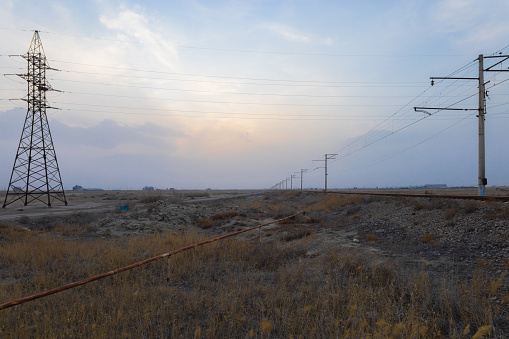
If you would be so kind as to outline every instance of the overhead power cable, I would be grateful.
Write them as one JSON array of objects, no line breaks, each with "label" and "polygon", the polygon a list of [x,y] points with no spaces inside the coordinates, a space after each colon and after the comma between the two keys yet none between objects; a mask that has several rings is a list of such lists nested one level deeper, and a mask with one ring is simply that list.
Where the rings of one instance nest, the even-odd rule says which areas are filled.
[{"label": "overhead power cable", "polygon": [[388,84],[392,83],[401,84],[408,84],[412,83],[423,84],[423,82],[356,82],[334,81],[312,80],[300,80],[278,79],[264,78],[242,77],[238,77],[214,75],[208,75],[187,73],[175,72],[160,71],[141,69],[128,68],[122,67],[91,64],[73,62],[57,60],[48,60],[53,62],[85,66],[119,70],[150,73],[161,74],[177,75],[208,78],[229,79],[241,80],[264,81],[278,82],[295,83],[320,84],[343,84],[347,83],[362,84],[366,83],[373,84]]},{"label": "overhead power cable", "polygon": [[[387,84],[401,84],[401,86],[393,86],[396,87],[408,87],[409,84],[418,84],[422,85],[428,83],[422,82],[345,82],[334,82],[334,84],[318,84],[322,82],[304,83],[305,84],[300,83],[296,84],[290,83],[271,83],[253,82],[249,83],[243,82],[203,80],[167,78],[157,77],[147,77],[119,74],[113,74],[93,72],[59,70],[62,72],[105,76],[110,77],[115,77],[130,78],[148,80],[153,80],[176,81],[183,82],[206,83],[223,84],[246,85],[269,86],[303,87],[323,87],[327,88],[358,87],[382,87],[386,87]],[[366,84],[377,84],[377,86],[365,85]],[[288,80],[282,80],[280,81],[295,82]],[[359,85],[363,86],[352,86],[352,84]],[[342,85],[333,85],[335,84],[344,84]],[[208,77],[207,75],[202,77]]]},{"label": "overhead power cable", "polygon": [[[122,111],[94,110],[67,108],[62,108],[59,110],[72,111],[83,111],[93,113],[123,114],[128,115],[151,116],[184,117],[209,117],[225,119],[226,118],[235,119],[239,118],[243,119],[266,120],[318,120],[329,120],[333,121],[338,120],[376,120],[385,118],[374,115],[348,115],[306,114],[290,114],[268,113],[229,112],[217,111],[182,110],[176,109],[167,109],[136,107],[116,106],[85,104],[59,102],[53,102],[58,105],[67,104],[82,106],[105,107],[122,109]],[[162,112],[164,113],[149,113],[127,112],[123,109],[133,109],[145,111]],[[172,112],[187,113],[197,113],[202,115],[178,114],[171,114]],[[439,120],[455,120],[458,118],[447,118]],[[456,116],[451,114],[449,117]],[[252,118],[254,117],[263,117],[261,118]],[[409,121],[410,119],[402,119]]]},{"label": "overhead power cable", "polygon": [[139,96],[121,95],[109,94],[95,93],[75,92],[72,91],[68,92],[63,92],[65,93],[83,95],[88,95],[106,97],[128,98],[133,99],[158,100],[156,101],[174,101],[185,102],[206,103],[230,104],[253,105],[276,106],[287,106],[320,107],[392,107],[396,106],[399,107],[399,105],[379,104],[301,104],[289,103],[291,104],[281,103],[269,103],[247,102],[223,101],[213,101],[191,100],[180,99],[164,98],[160,98]]},{"label": "overhead power cable", "polygon": [[[177,44],[169,46],[176,48],[196,50],[204,50],[222,52],[244,53],[257,54],[268,54],[296,56],[308,56],[331,57],[374,57],[378,58],[387,57],[398,57],[402,58],[411,57],[457,57],[462,55],[453,55],[443,54],[439,55],[431,54],[356,54],[316,53],[303,52],[273,51],[250,50],[246,49],[224,48],[200,46],[176,45]],[[89,39],[134,44],[149,45],[162,46],[167,47],[169,43],[165,44],[161,43],[122,39],[107,37],[98,37],[66,33],[46,31],[40,31],[38,32],[54,35],[66,36]],[[4,30],[21,31],[28,31],[24,29],[16,29],[0,28]]]},{"label": "overhead power cable", "polygon": [[298,94],[291,94],[269,93],[240,92],[215,91],[197,90],[190,89],[170,88],[161,87],[145,86],[130,85],[109,83],[93,82],[87,81],[71,80],[50,78],[49,80],[60,81],[64,81],[76,83],[81,83],[97,85],[110,86],[123,87],[128,88],[151,89],[170,91],[172,91],[202,93],[225,94],[232,95],[242,95],[265,96],[288,97],[301,97],[324,98],[335,98],[346,97],[342,95],[320,95]]},{"label": "overhead power cable", "polygon": [[463,118],[450,125],[444,129],[433,135],[417,143],[387,157],[383,159],[370,164],[352,169],[349,169],[341,171],[332,171],[335,172],[345,172],[361,170],[370,167],[377,165],[391,159],[412,149],[443,134],[447,131],[453,127],[466,120],[470,119],[474,119],[476,118],[471,116],[467,116]]}]

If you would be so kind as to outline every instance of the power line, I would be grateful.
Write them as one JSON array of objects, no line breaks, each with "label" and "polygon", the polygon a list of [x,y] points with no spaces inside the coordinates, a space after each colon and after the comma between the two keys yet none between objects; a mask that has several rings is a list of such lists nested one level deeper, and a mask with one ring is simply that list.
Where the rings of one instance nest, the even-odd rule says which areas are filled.
[{"label": "power line", "polygon": [[[354,87],[383,87],[381,86],[370,86],[365,85],[361,86],[343,85],[320,85],[314,83],[322,83],[324,82],[317,81],[312,83],[304,84],[266,83],[243,83],[228,81],[197,80],[191,79],[160,78],[154,77],[145,77],[129,75],[92,72],[61,70],[61,72],[97,75],[112,77],[132,78],[136,79],[157,80],[174,81],[187,82],[224,84],[247,85],[270,86],[304,87],[322,87],[331,88]],[[394,87],[408,87],[408,84],[425,84],[425,82],[359,82],[355,81],[349,82],[326,82],[324,83],[346,84],[376,84],[380,85],[395,84],[402,84]],[[297,82],[290,80],[273,80],[276,81]],[[209,77],[202,75],[194,75],[192,76]]]},{"label": "power line", "polygon": [[[296,52],[274,51],[246,50],[248,49],[221,48],[215,47],[192,46],[184,45],[171,45],[171,47],[178,48],[196,50],[204,50],[220,52],[248,53],[251,54],[268,54],[283,55],[306,56],[335,57],[374,57],[378,58],[389,57],[398,57],[402,58],[409,57],[458,57],[464,55],[449,55],[445,54],[441,55],[429,54],[406,54],[408,55],[400,54],[346,54],[324,53],[312,53]],[[105,37],[97,37],[73,34],[47,31],[39,31],[39,32],[48,34],[66,36],[89,39],[136,44],[161,46],[168,47],[160,43],[148,42],[132,40],[128,40]],[[4,30],[21,31],[28,31],[23,29],[16,29],[0,28]]]},{"label": "power line", "polygon": [[[385,118],[373,115],[355,115],[343,116],[320,114],[289,114],[267,113],[230,112],[212,111],[187,110],[150,108],[140,107],[118,106],[84,104],[60,102],[53,102],[56,104],[69,104],[81,106],[88,106],[103,107],[123,109],[137,109],[145,111],[150,111],[165,112],[167,113],[142,113],[121,111],[121,112],[105,110],[91,110],[67,108],[62,108],[59,110],[74,111],[81,111],[97,113],[126,114],[125,115],[151,116],[184,117],[211,117],[208,115],[218,114],[226,116],[214,116],[214,118],[219,118],[223,119],[228,118],[236,118],[260,120],[304,120],[308,121],[312,120],[321,121],[335,121],[372,120],[383,119]],[[168,112],[193,113],[198,113],[203,115],[173,114],[168,114]],[[455,120],[458,118],[448,118],[446,119],[437,119],[440,120]],[[252,117],[267,117],[265,118],[250,118]],[[408,121],[409,119],[402,119]]]},{"label": "power line", "polygon": [[350,169],[341,171],[333,171],[336,172],[345,172],[355,170],[359,170],[374,166],[391,159],[410,150],[422,144],[439,136],[444,133],[448,130],[462,122],[468,119],[475,119],[475,117],[469,116],[467,116],[452,124],[435,134],[415,144],[385,158],[376,162],[360,167],[354,169]]},{"label": "power line", "polygon": [[[382,85],[391,84],[424,84],[424,82],[361,82],[339,81],[308,80],[298,80],[280,79],[262,78],[240,77],[213,75],[197,74],[177,72],[159,71],[139,69],[111,66],[92,64],[79,63],[57,60],[51,60],[49,61],[77,65],[119,70],[149,73],[162,74],[209,78],[243,80],[260,81],[281,82],[292,83],[315,84],[346,84],[344,83],[362,84],[366,83],[371,84],[378,84]],[[394,86],[398,88],[402,86]]]},{"label": "power line", "polygon": [[[337,95],[320,95],[298,94],[290,94],[268,93],[241,92],[212,91],[184,89],[146,86],[129,85],[110,83],[106,83],[86,81],[75,80],[59,79],[52,78],[49,80],[59,81],[63,81],[77,83],[81,83],[97,85],[123,87],[128,88],[151,89],[186,92],[205,93],[243,95],[265,96],[288,97],[301,97],[324,98],[330,98],[347,97],[349,96]],[[345,87],[351,87],[350,85]]]},{"label": "power line", "polygon": [[206,103],[229,104],[252,105],[277,106],[286,106],[319,107],[391,107],[398,106],[400,105],[380,104],[310,104],[278,103],[245,102],[227,101],[215,101],[193,100],[182,99],[164,98],[147,97],[141,96],[119,95],[113,94],[91,93],[69,91],[64,93],[83,95],[87,95],[107,97],[127,98],[134,99],[141,99],[163,101],[176,101],[183,102]]}]

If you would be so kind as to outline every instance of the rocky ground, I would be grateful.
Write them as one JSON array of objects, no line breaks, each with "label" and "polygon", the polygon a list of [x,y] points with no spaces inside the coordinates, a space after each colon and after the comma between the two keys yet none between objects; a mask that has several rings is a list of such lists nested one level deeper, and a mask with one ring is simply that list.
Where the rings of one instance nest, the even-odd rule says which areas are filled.
[{"label": "rocky ground", "polygon": [[[300,211],[304,212],[293,221],[268,226],[263,229],[243,236],[253,238],[261,236],[264,241],[286,241],[293,238],[313,234],[313,255],[319,255],[327,250],[330,244],[340,244],[346,248],[359,248],[378,253],[389,260],[400,260],[427,269],[450,275],[457,273],[468,276],[478,267],[486,267],[497,274],[502,274],[509,269],[509,203],[435,198],[413,198],[345,195],[325,206],[322,201],[326,198],[322,193],[278,192],[267,192],[258,194],[238,195],[195,196],[172,194],[168,195],[122,196],[123,199],[111,204],[112,195],[102,196],[109,203],[107,211],[80,211],[64,216],[20,217],[12,222],[29,229],[51,228],[62,222],[85,225],[81,237],[118,237],[166,231],[181,231],[193,229],[213,235],[222,234],[255,226]],[[129,206],[129,210],[120,210],[119,205]]]}]

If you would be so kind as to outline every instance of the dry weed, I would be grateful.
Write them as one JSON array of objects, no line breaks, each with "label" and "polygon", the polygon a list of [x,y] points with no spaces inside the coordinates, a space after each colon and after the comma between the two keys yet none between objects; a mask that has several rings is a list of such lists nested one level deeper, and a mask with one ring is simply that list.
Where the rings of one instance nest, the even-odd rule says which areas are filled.
[{"label": "dry weed", "polygon": [[197,226],[202,229],[206,229],[211,228],[214,224],[214,223],[211,219],[197,218],[196,223]]},{"label": "dry weed", "polygon": [[418,211],[424,208],[424,205],[421,203],[417,203],[417,204],[413,206],[413,210],[416,211]]},{"label": "dry weed", "polygon": [[477,203],[474,201],[468,201],[464,206],[464,213],[466,214],[470,214],[476,211],[478,207],[477,208]]},{"label": "dry weed", "polygon": [[364,236],[368,241],[375,242],[378,240],[378,236],[373,234],[364,234]]},{"label": "dry weed", "polygon": [[320,200],[316,203],[310,206],[309,209],[313,211],[329,211],[333,210],[349,205],[356,204],[360,203],[363,198],[362,195],[349,195],[329,194],[321,196]]},{"label": "dry weed", "polygon": [[456,214],[457,213],[457,209],[455,208],[449,208],[444,211],[444,217],[445,219],[449,219],[453,218]]},{"label": "dry weed", "polygon": [[[265,242],[230,239],[213,243],[65,292],[0,311],[0,337],[80,337],[109,338],[113,337],[256,338],[281,337],[352,338],[424,338],[498,335],[496,319],[506,319],[509,297],[503,285],[503,276],[492,277],[481,271],[470,280],[451,279],[444,283],[435,281],[424,272],[400,275],[399,268],[377,260],[369,254],[352,250],[344,252],[335,248],[317,255],[313,250],[314,234],[304,226],[281,226],[296,237],[290,242]],[[57,236],[53,233],[31,232],[4,225],[0,227],[0,302],[5,302],[107,271],[162,253],[205,240],[199,233],[157,233],[147,236],[117,239],[71,240]],[[61,224],[60,232],[75,232],[72,225]],[[427,242],[436,239],[436,235],[426,234],[420,241]],[[377,241],[376,235],[364,234],[368,241]],[[337,209],[337,202],[319,207]]]},{"label": "dry weed", "polygon": [[422,236],[421,235],[420,239],[422,243],[428,243],[434,241],[437,237],[436,235],[430,234],[426,234]]}]

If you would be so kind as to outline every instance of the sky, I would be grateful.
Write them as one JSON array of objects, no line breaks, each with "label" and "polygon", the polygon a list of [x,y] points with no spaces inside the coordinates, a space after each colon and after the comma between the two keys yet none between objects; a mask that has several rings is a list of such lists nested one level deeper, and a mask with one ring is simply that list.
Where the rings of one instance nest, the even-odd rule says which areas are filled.
[{"label": "sky", "polygon": [[[0,189],[7,188],[27,109],[26,103],[20,99],[26,95],[27,82],[13,74],[26,73],[26,60],[19,56],[27,53],[35,29],[39,31],[49,65],[57,70],[48,70],[47,79],[56,91],[46,93],[52,108],[47,113],[64,187],[69,190],[75,185],[113,189],[140,189],[145,186],[184,189],[262,189],[277,186],[300,188],[301,178],[305,188],[323,188],[327,153],[328,188],[420,186],[426,184],[446,184],[450,186],[476,186],[478,162],[478,122],[476,110],[434,110],[414,111],[414,107],[441,107],[471,109],[478,108],[478,82],[471,80],[436,80],[432,87],[429,77],[479,77],[478,57],[509,54],[509,1],[500,0],[477,1],[473,0],[303,1],[202,1],[115,1],[111,0],[65,1],[3,0],[0,9],[0,66],[5,76],[0,77]],[[509,115],[509,72],[485,72],[488,90],[486,124],[486,175],[489,185],[508,185],[509,150],[507,136]],[[502,59],[484,58],[485,68]],[[508,69],[509,60],[493,69]]]}]

